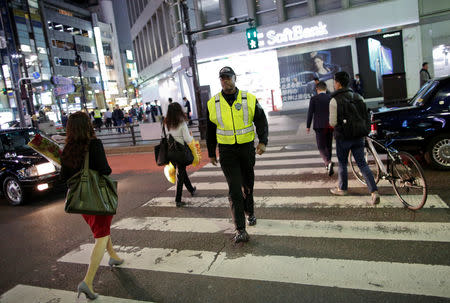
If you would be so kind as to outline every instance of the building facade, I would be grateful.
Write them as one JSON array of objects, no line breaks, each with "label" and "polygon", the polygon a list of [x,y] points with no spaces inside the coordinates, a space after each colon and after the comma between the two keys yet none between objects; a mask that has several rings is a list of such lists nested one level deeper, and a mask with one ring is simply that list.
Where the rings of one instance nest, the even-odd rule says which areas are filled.
[{"label": "building facade", "polygon": [[[104,108],[113,106],[116,98],[123,97],[126,88],[120,52],[118,46],[114,16],[111,1],[100,1],[95,7],[87,6],[81,7],[64,1],[46,0],[16,0],[12,1],[2,1],[1,16],[1,36],[6,45],[1,49],[2,69],[0,87],[4,93],[0,97],[0,121],[16,120],[20,111],[16,109],[19,101],[28,98],[34,102],[24,102],[25,116],[29,117],[38,108],[44,108],[51,120],[58,121],[62,110],[70,112],[80,110],[83,105],[83,86],[87,108],[97,107]],[[56,95],[55,86],[51,81],[51,76],[59,76],[72,79],[76,91]],[[37,73],[41,77],[28,87],[28,91],[22,92],[18,89],[18,80]],[[79,67],[75,59],[77,52],[82,61]]]},{"label": "building facade", "polygon": [[[404,79],[405,97],[412,97],[419,87],[419,70],[424,59],[433,62],[432,51],[424,52],[422,18],[418,11],[430,1],[402,0],[373,1],[367,0],[300,1],[296,0],[221,0],[217,1],[201,0],[187,0],[192,29],[206,29],[219,25],[226,25],[245,18],[254,18],[258,32],[259,49],[248,50],[245,34],[246,23],[201,33],[195,35],[200,85],[213,94],[221,90],[217,72],[223,66],[228,65],[233,67],[237,73],[237,84],[239,88],[254,92],[266,110],[288,110],[306,107],[314,89],[313,80],[316,77],[326,82],[329,90],[333,91],[332,76],[336,71],[345,70],[352,76],[358,73],[365,84],[364,97],[370,101],[383,100],[383,81],[385,75],[398,74]],[[180,1],[155,1],[128,2],[132,37],[137,63],[143,98],[164,100],[169,96],[179,101],[183,95],[192,99],[193,93],[189,69],[184,63],[188,53],[181,30]],[[436,1],[442,4],[434,10],[448,17],[450,3],[446,1]],[[448,26],[444,36],[448,37]],[[164,21],[170,20],[168,27]]]}]

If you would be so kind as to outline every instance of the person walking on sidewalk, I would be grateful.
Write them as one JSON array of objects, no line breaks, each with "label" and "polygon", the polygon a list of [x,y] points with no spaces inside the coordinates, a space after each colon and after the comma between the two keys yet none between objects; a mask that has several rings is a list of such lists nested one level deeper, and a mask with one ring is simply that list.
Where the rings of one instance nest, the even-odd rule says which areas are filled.
[{"label": "person walking on sidewalk", "polygon": [[424,62],[422,65],[422,68],[419,73],[420,75],[420,87],[422,87],[427,81],[431,79],[431,76],[429,72],[428,71],[428,62]]},{"label": "person walking on sidewalk", "polygon": [[[185,115],[180,104],[176,102],[168,104],[167,115],[164,120],[164,124],[167,128],[169,135],[178,143],[180,148],[184,152],[181,152],[181,157],[177,157],[176,159],[170,159],[171,151],[169,148],[169,159],[177,170],[176,193],[175,203],[177,207],[183,207],[186,203],[181,201],[183,186],[183,184],[193,197],[196,191],[196,187],[193,187],[186,171],[186,166],[193,162],[190,160],[186,159],[186,154],[190,152],[189,147],[185,144],[190,144],[193,140],[188,128]],[[169,144],[171,139],[169,136]]]},{"label": "person walking on sidewalk", "polygon": [[365,144],[364,137],[370,132],[370,120],[365,103],[361,96],[349,89],[350,77],[347,72],[342,71],[335,74],[334,79],[334,87],[336,91],[332,94],[329,107],[329,121],[331,126],[335,127],[334,131],[336,142],[336,152],[339,163],[339,186],[330,190],[332,194],[341,196],[347,195],[348,185],[348,175],[347,168],[349,152],[351,150],[353,156],[360,170],[366,181],[371,197],[370,204],[374,205],[380,203],[380,198],[376,184],[372,173],[365,160],[364,155]]},{"label": "person walking on sidewalk", "polygon": [[237,76],[231,67],[224,67],[219,71],[219,75],[222,91],[211,98],[207,104],[208,115],[207,134],[207,144],[210,161],[213,165],[217,165],[216,151],[217,143],[219,147],[220,164],[226,178],[229,189],[229,198],[232,215],[236,230],[234,243],[250,241],[246,228],[245,215],[247,215],[248,225],[256,225],[256,218],[254,212],[254,201],[253,197],[255,152],[254,141],[255,135],[254,124],[258,135],[259,143],[256,148],[256,152],[260,155],[265,152],[268,139],[268,124],[264,111],[253,94],[239,90],[235,85]]},{"label": "person walking on sidewalk", "polygon": [[325,82],[321,81],[316,85],[317,95],[310,98],[307,120],[307,132],[309,135],[312,121],[314,119],[313,127],[316,137],[317,146],[323,160],[329,176],[334,175],[334,165],[331,160],[332,156],[332,148],[333,130],[329,123],[329,110],[330,96],[326,92],[327,88]]},{"label": "person walking on sidewalk", "polygon": [[[80,111],[70,115],[67,125],[67,132],[66,143],[61,158],[61,179],[66,181],[80,170],[84,162],[85,153],[89,151],[89,168],[97,171],[103,175],[107,175],[111,174],[111,169],[108,163],[101,140],[97,139],[88,114]],[[110,267],[121,265],[124,261],[117,254],[113,247],[110,235],[110,228],[113,215],[88,215],[82,214],[83,218],[90,227],[95,239],[95,244],[91,254],[88,270],[83,281],[78,284],[78,297],[82,292],[91,300],[95,299],[99,296],[93,291],[93,281],[106,249],[110,257],[109,262]]]}]

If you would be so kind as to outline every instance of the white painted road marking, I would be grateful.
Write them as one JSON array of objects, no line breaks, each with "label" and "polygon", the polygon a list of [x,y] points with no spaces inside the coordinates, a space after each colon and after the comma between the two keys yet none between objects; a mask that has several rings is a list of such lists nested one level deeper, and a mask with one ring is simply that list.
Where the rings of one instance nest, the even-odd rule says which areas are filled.
[{"label": "white painted road marking", "polygon": [[[275,166],[286,165],[307,164],[324,164],[322,159],[318,157],[310,158],[302,158],[286,159],[276,160],[264,159],[260,159],[257,155],[256,159],[255,166]],[[216,167],[210,163],[208,163],[203,167],[207,168]],[[337,159],[333,158],[332,161],[337,164]],[[279,157],[280,159],[284,156],[280,155]]]},{"label": "white painted road marking", "polygon": [[[262,155],[257,155],[256,157],[260,159],[280,158],[287,157],[308,156],[317,156],[317,158],[321,159],[321,157],[319,152],[316,148],[316,150],[298,151],[292,151],[273,153],[265,153]],[[332,152],[333,155],[337,153],[334,149]]]},{"label": "white painted road marking", "polygon": [[[229,278],[279,282],[352,289],[443,297],[450,298],[450,266],[354,260],[298,257],[271,255],[262,256],[258,255],[245,254],[240,257],[235,255],[229,256],[224,252],[170,249],[166,248],[149,248],[117,246],[118,253],[126,260],[121,267],[143,270],[148,270]],[[85,244],[62,257],[57,261],[84,264],[88,264],[93,244]],[[101,265],[106,266],[108,258],[104,257]]]},{"label": "white painted road marking", "polygon": [[[322,221],[300,220],[280,220],[258,219],[257,225],[248,228],[250,235],[275,236],[283,237],[288,236],[293,237],[359,239],[385,240],[408,241],[419,241],[450,242],[450,223],[439,222],[405,222],[373,221]],[[222,233],[233,233],[235,229],[230,219],[214,218],[159,217],[130,217],[121,220],[112,225],[112,228],[126,230],[147,230],[169,232]]]},{"label": "white painted road marking", "polygon": [[[293,182],[271,181],[256,181],[254,184],[254,189],[265,189],[269,190],[288,189],[312,189],[327,188],[331,188],[336,185],[336,180],[331,180],[329,181],[301,181]],[[198,190],[228,190],[228,184],[225,182],[200,182],[195,184]],[[367,188],[367,186],[355,180],[348,180],[348,188]],[[391,187],[388,181],[382,180],[376,185],[379,187]],[[168,190],[172,191],[176,190],[176,186],[171,186]]]},{"label": "white painted road marking", "polygon": [[[286,168],[276,169],[278,168],[270,169],[254,169],[255,176],[273,176],[290,175],[313,174],[321,174],[328,177],[325,167],[306,167],[302,168]],[[207,177],[224,176],[222,170],[215,170],[213,171],[209,170],[205,171],[200,170],[200,171],[195,172],[188,177]]]},{"label": "white painted road marking", "polygon": [[[381,203],[376,206],[368,205],[365,200],[369,200],[369,196],[329,196],[276,196],[254,197],[255,208],[280,208],[284,207],[289,208],[404,208],[404,206],[400,201],[396,195],[381,195]],[[218,197],[183,197],[183,201],[187,203],[186,207],[229,207],[228,197],[224,196]],[[155,197],[142,206],[175,207],[174,197]],[[427,200],[423,208],[449,208],[447,204],[437,195],[428,195]]]},{"label": "white painted road marking", "polygon": [[[0,296],[0,303],[31,303],[33,302],[38,303],[45,302],[49,303],[53,302],[62,303],[85,302],[92,302],[86,299],[83,293],[78,300],[77,297],[77,292],[55,289],[23,285],[20,284]],[[98,299],[94,302],[109,303],[143,303],[145,302],[150,303],[150,301],[140,301],[128,299],[104,296],[100,294]],[[75,284],[74,288],[76,288]]]}]

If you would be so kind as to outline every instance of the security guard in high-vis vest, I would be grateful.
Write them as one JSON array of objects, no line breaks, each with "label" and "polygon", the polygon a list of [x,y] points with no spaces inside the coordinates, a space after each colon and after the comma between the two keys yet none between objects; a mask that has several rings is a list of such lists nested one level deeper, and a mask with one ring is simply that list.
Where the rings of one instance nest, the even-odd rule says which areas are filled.
[{"label": "security guard in high-vis vest", "polygon": [[259,142],[255,151],[260,155],[265,152],[268,139],[268,123],[264,112],[254,95],[245,91],[241,91],[235,86],[236,76],[232,68],[223,66],[219,73],[222,91],[211,98],[207,104],[208,111],[207,144],[210,161],[213,165],[217,165],[216,150],[217,142],[219,146],[219,158],[220,164],[228,183],[230,204],[234,223],[236,228],[235,243],[249,241],[249,236],[246,230],[246,222],[245,217],[247,214],[248,225],[256,225],[256,218],[254,212],[254,201],[253,197],[255,152],[254,142],[255,136],[255,126]]},{"label": "security guard in high-vis vest", "polygon": [[100,110],[96,107],[93,112],[94,120],[94,126],[98,129],[96,130],[101,131],[102,121],[102,114]]}]

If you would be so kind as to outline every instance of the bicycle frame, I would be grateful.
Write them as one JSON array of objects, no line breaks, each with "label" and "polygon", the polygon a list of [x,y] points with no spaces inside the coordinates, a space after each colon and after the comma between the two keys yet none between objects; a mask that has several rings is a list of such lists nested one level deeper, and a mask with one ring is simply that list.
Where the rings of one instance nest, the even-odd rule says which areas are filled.
[{"label": "bicycle frame", "polygon": [[385,150],[389,158],[394,162],[395,160],[395,156],[398,152],[397,150],[389,146],[394,142],[394,140],[390,140],[387,144],[383,144],[380,142],[368,136],[364,138],[366,139],[367,144],[375,158],[375,160],[380,169],[382,173],[381,179],[389,179],[390,175],[386,167],[380,157],[373,143],[375,143],[374,142],[384,150]]}]

